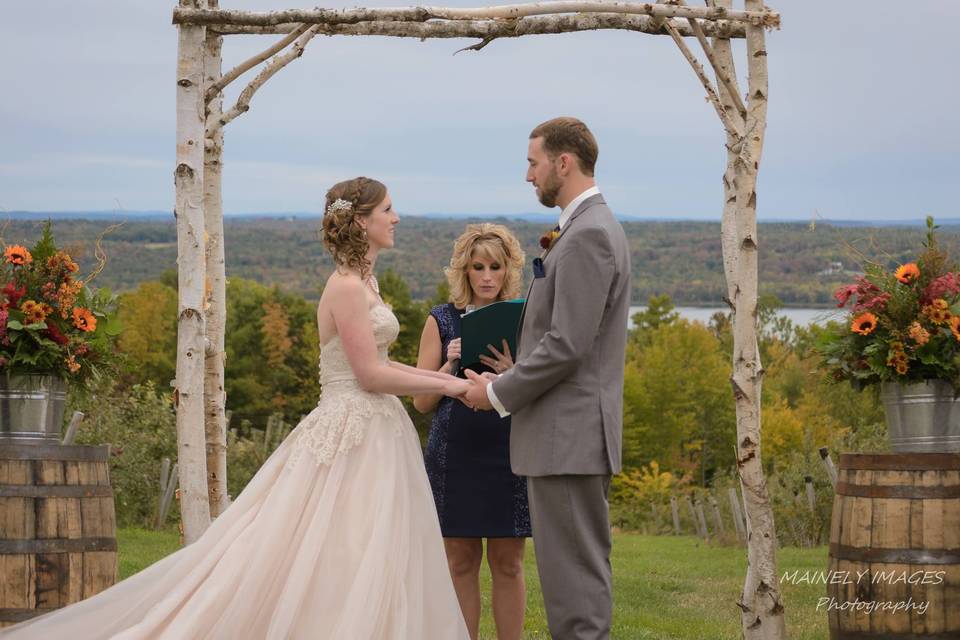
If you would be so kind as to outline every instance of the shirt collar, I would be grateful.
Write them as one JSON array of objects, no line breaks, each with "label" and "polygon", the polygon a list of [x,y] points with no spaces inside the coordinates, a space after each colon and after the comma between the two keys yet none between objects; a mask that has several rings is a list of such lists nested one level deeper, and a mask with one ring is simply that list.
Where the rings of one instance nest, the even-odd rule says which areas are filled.
[{"label": "shirt collar", "polygon": [[571,201],[562,211],[559,220],[559,227],[562,229],[566,223],[582,202],[586,199],[592,196],[600,193],[598,186],[593,186],[584,191]]}]

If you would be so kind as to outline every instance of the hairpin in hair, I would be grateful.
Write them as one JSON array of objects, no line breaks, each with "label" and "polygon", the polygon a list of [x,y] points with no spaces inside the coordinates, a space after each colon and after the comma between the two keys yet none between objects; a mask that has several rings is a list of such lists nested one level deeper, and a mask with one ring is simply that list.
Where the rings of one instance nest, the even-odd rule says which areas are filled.
[{"label": "hairpin in hair", "polygon": [[351,202],[338,197],[334,202],[330,204],[326,211],[328,214],[340,211],[347,211],[352,210],[353,206]]}]

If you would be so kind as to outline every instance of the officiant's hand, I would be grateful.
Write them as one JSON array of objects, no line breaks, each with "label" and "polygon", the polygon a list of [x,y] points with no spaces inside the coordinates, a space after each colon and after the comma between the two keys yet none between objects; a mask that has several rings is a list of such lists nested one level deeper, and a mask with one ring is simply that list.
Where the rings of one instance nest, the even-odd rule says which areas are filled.
[{"label": "officiant's hand", "polygon": [[446,357],[446,361],[449,362],[461,359],[461,338],[457,338],[450,341],[447,348]]},{"label": "officiant's hand", "polygon": [[502,343],[503,352],[499,351],[491,345],[487,345],[488,350],[496,357],[491,357],[484,354],[480,355],[480,361],[485,365],[489,367],[498,374],[503,373],[514,366],[508,341],[503,338]]},{"label": "officiant's hand", "polygon": [[487,395],[486,387],[491,382],[490,378],[477,374],[471,370],[467,369],[465,373],[468,379],[472,384],[463,397],[464,403],[476,410],[489,410],[493,408]]}]

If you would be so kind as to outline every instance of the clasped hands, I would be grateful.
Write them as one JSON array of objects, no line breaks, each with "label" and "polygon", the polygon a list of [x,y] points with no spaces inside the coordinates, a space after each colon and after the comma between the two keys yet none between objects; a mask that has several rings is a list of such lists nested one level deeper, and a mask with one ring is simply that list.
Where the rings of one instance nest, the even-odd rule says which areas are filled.
[{"label": "clasped hands", "polygon": [[[503,352],[499,351],[491,345],[487,345],[489,350],[495,357],[480,355],[480,361],[498,373],[486,372],[482,374],[478,374],[466,368],[465,373],[467,377],[465,389],[453,396],[476,411],[481,410],[489,410],[493,408],[488,398],[486,387],[502,373],[514,365],[507,340],[502,341]],[[459,358],[460,339],[452,340],[448,354],[448,359],[452,356]]]},{"label": "clasped hands", "polygon": [[469,369],[464,372],[468,378],[466,382],[467,386],[466,390],[456,398],[474,410],[488,410],[493,408],[488,396],[486,388],[489,383],[497,378],[497,374],[486,372],[482,374],[478,374]]}]

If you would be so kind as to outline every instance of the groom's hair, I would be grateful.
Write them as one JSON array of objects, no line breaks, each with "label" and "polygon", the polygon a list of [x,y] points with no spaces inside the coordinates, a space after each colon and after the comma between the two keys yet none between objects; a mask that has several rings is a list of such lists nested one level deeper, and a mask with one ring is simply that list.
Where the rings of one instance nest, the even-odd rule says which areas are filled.
[{"label": "groom's hair", "polygon": [[530,139],[543,137],[543,150],[553,159],[560,153],[570,153],[577,157],[581,171],[587,176],[593,176],[598,155],[598,145],[593,135],[583,122],[573,117],[559,117],[547,121],[537,126],[530,134]]}]

